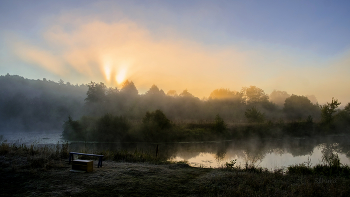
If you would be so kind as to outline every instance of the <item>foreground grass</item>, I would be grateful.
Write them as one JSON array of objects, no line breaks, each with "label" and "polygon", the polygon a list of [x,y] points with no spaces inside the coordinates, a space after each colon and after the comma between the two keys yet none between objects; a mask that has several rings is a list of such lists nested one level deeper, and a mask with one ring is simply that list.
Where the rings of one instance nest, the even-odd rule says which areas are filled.
[{"label": "foreground grass", "polygon": [[[123,154],[111,154],[103,164],[103,168],[96,168],[96,161],[93,173],[69,173],[70,166],[64,161],[68,158],[61,157],[68,149],[61,145],[50,148],[29,147],[1,144],[0,149],[0,183],[1,196],[350,196],[350,178],[345,174],[330,174],[302,173],[301,168],[296,167],[284,174],[281,170],[271,172],[252,166],[237,168],[229,164],[225,168],[217,169],[193,168],[184,163],[171,163],[153,159],[140,161],[121,159]],[[127,153],[128,157],[132,158],[133,153]],[[44,164],[37,164],[39,159]],[[113,158],[118,160],[119,162],[113,161]]]}]

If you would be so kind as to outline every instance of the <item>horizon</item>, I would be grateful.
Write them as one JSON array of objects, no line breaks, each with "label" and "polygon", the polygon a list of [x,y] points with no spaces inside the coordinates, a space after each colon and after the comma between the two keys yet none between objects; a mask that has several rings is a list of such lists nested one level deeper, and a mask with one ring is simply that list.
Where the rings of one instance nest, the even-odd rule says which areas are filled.
[{"label": "horizon", "polygon": [[268,95],[274,90],[286,91],[290,94],[301,95],[315,95],[320,104],[330,102],[333,97],[339,100],[343,107],[350,99],[349,85],[350,63],[350,30],[349,1],[332,2],[322,1],[315,3],[298,1],[292,2],[269,1],[265,2],[253,1],[186,1],[168,2],[153,0],[155,1],[73,1],[50,2],[40,1],[5,1],[0,3],[0,73],[22,76],[29,79],[49,79],[53,81],[63,80],[72,84],[85,84],[91,81],[104,83],[109,87],[119,87],[124,80],[133,81],[140,93],[145,93],[153,84],[164,91],[175,90],[179,93],[186,89],[198,98],[208,97],[213,90],[223,88],[238,91],[243,87],[255,86],[264,90]]},{"label": "horizon", "polygon": [[[0,75],[0,77],[9,75],[10,76],[15,76],[23,78],[29,80],[38,80],[44,82],[46,79],[46,81],[50,81],[56,83],[60,83],[61,81],[62,80],[64,85],[78,86],[85,85],[83,86],[88,86],[90,82],[99,83],[104,83],[102,82],[98,82],[90,81],[89,83],[85,83],[77,84],[79,83],[74,84],[68,81],[64,81],[64,80],[60,79],[59,81],[54,81],[46,78],[38,79],[30,79],[23,76],[17,75],[12,75],[8,73],[5,75]],[[169,90],[170,91],[175,91],[178,97],[182,91],[184,91],[188,89],[180,90],[173,89],[165,90],[163,89],[156,84],[154,84],[145,91],[140,91],[137,86],[137,84],[134,84],[136,88],[138,91],[138,95],[145,95],[152,87],[154,85],[158,88],[159,88],[159,91],[163,91],[165,95],[171,96],[173,95],[168,95]],[[232,92],[241,92],[243,88],[249,88],[247,87],[241,87],[241,89],[237,90],[231,90],[227,88],[217,88],[211,91],[208,95],[201,98],[196,95],[193,94],[193,96],[203,101],[210,100],[210,94],[217,90],[223,89],[228,90]],[[315,95],[307,94],[309,95],[297,95],[298,96],[303,96],[307,97],[310,101],[311,103],[321,105],[325,104],[328,102],[323,103],[319,103]],[[270,97],[272,92],[270,93],[266,92],[262,89],[267,96],[269,97],[269,101],[277,105],[279,105],[279,104],[273,101],[272,102]],[[105,86],[108,88],[117,88],[119,92],[123,86],[115,87],[117,86]],[[340,106],[341,108],[348,103],[342,102]],[[122,84],[127,81],[132,82],[134,82],[129,80],[125,80],[120,84]],[[223,100],[226,98],[214,98],[214,99]],[[296,95],[296,94],[291,93],[290,96],[292,95]],[[260,87],[254,86],[255,87],[259,88]],[[188,92],[192,94],[189,90]]]}]

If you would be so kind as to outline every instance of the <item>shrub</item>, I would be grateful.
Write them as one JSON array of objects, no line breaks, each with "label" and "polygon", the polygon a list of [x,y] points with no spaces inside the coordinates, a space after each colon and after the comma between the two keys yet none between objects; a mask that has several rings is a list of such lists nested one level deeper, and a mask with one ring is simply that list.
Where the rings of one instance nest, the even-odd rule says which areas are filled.
[{"label": "shrub", "polygon": [[227,129],[227,126],[222,118],[218,115],[216,115],[215,119],[214,130],[218,132],[219,133],[221,133]]},{"label": "shrub", "polygon": [[121,116],[114,116],[110,114],[106,114],[97,120],[96,127],[96,129],[93,135],[97,139],[101,141],[118,141],[122,140],[125,136],[130,127],[129,123],[128,123],[127,119]]},{"label": "shrub", "polygon": [[78,140],[76,139],[84,140],[84,137],[82,133],[82,128],[79,122],[77,121],[72,120],[71,116],[69,116],[67,121],[64,122],[63,126],[63,130],[62,134],[63,138],[73,140]]},{"label": "shrub", "polygon": [[142,121],[145,124],[153,123],[157,125],[158,126],[162,129],[166,129],[171,127],[171,125],[170,121],[161,110],[156,110],[156,111],[149,113],[151,112],[146,112],[146,114]]},{"label": "shrub", "polygon": [[141,129],[143,134],[146,141],[167,141],[170,133],[166,131],[172,127],[172,126],[170,121],[161,110],[157,110],[153,112],[146,112],[145,116],[142,121],[143,122],[142,127]]},{"label": "shrub", "polygon": [[325,105],[321,106],[321,112],[322,122],[326,124],[328,124],[332,123],[333,119],[333,115],[336,111],[336,107],[337,109],[340,104],[341,104],[337,99],[332,98],[332,99],[331,103],[323,104]]},{"label": "shrub", "polygon": [[259,123],[264,122],[264,118],[265,119],[263,112],[262,114],[259,110],[258,111],[254,105],[253,107],[250,107],[252,108],[246,110],[245,115],[249,122],[255,123]]}]

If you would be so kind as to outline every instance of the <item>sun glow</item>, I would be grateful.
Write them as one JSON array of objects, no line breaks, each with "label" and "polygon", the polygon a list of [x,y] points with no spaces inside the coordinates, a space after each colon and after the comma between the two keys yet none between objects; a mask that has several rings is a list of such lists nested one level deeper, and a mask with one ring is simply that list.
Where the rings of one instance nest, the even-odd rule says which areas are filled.
[{"label": "sun glow", "polygon": [[122,67],[122,69],[121,67],[117,75],[116,76],[116,80],[118,84],[120,84],[125,80],[127,68],[126,67]]},{"label": "sun glow", "polygon": [[108,80],[106,81],[110,81],[111,75],[111,69],[109,65],[105,65],[104,70],[106,79]]}]

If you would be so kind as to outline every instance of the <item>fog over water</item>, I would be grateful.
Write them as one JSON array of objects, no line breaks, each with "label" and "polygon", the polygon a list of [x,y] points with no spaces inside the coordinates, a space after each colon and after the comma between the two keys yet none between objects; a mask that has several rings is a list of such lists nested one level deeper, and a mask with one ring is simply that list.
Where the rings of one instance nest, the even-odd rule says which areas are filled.
[{"label": "fog over water", "polygon": [[69,142],[70,151],[94,153],[104,150],[124,150],[132,152],[137,151],[150,152],[155,154],[156,146],[159,145],[159,154],[167,158],[172,161],[187,161],[191,166],[208,168],[210,167],[215,168],[224,166],[226,162],[236,159],[236,166],[244,167],[246,163],[271,170],[283,168],[293,165],[305,163],[307,165],[314,166],[318,164],[322,164],[322,150],[326,147],[331,147],[334,152],[338,154],[341,163],[345,165],[350,165],[350,146],[346,143],[350,137],[349,135],[323,137],[315,138],[262,139],[249,139],[237,141],[186,142],[162,143],[111,143],[67,141],[61,138],[61,131],[46,132],[48,133],[38,132],[22,132],[18,133],[6,132],[1,132],[2,137],[1,141],[9,143],[13,143],[31,145],[31,144],[44,145],[53,145]]}]

